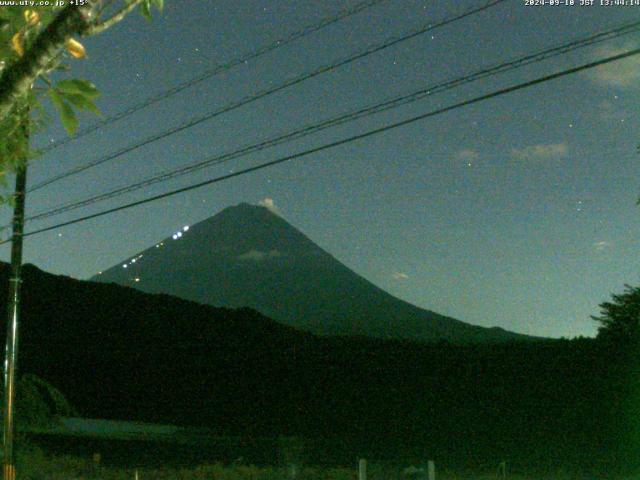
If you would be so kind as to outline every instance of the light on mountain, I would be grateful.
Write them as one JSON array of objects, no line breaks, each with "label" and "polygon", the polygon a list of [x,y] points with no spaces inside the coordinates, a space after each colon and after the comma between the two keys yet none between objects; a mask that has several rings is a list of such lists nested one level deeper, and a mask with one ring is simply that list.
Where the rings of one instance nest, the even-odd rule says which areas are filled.
[{"label": "light on mountain", "polygon": [[127,264],[123,264],[123,266],[122,264],[123,268],[127,268]]},{"label": "light on mountain", "polygon": [[174,240],[177,240],[178,237],[177,234],[173,234],[172,237]]},{"label": "light on mountain", "polygon": [[182,232],[177,232],[177,237],[182,237]]},{"label": "light on mountain", "polygon": [[183,227],[183,231],[185,232],[189,230],[189,226],[187,225]]}]

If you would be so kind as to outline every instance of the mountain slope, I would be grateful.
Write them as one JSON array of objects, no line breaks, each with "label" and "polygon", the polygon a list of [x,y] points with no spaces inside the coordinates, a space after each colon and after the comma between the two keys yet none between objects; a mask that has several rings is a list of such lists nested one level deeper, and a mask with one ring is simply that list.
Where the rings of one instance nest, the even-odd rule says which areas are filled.
[{"label": "mountain slope", "polygon": [[96,276],[93,280],[131,286],[148,293],[165,293],[209,305],[253,308],[280,322],[321,335],[345,335],[432,341],[445,340],[458,343],[507,341],[526,337],[496,328],[489,329],[470,325],[415,306],[394,297],[349,269],[280,217],[266,208],[245,204],[232,207],[169,238]]},{"label": "mountain slope", "polygon": [[[310,335],[280,324],[249,309],[233,310],[208,306],[164,295],[151,295],[129,288],[79,280],[49,274],[27,264],[23,271],[22,318],[20,328],[20,370],[37,374],[60,389],[84,415],[99,418],[103,417],[150,421],[221,425],[231,429],[245,423],[264,429],[271,425],[271,419],[257,422],[265,403],[278,407],[280,400],[277,396],[287,381],[286,364],[314,338]],[[9,266],[0,262],[0,306],[5,306]],[[0,333],[3,342],[6,327]],[[237,402],[242,397],[247,403]]]}]

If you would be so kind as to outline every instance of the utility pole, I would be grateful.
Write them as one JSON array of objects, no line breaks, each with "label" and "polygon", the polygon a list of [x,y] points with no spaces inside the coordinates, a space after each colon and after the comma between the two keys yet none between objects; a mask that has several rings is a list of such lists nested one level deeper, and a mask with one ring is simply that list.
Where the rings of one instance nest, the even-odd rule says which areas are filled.
[{"label": "utility pole", "polygon": [[[26,189],[27,159],[25,158],[18,167],[16,173],[14,208],[12,224],[11,271],[9,282],[7,329],[4,370],[4,414],[3,445],[4,449],[3,470],[3,480],[15,480],[16,474],[14,448],[15,398],[18,340],[18,329],[20,312],[21,276],[23,236]],[[26,132],[25,141],[29,141]],[[29,129],[25,123],[25,130]]]}]

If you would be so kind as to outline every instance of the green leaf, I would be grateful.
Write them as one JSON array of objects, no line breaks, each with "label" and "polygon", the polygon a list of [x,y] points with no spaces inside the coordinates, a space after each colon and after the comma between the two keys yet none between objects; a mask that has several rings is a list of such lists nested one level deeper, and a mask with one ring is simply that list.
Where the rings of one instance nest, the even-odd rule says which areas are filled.
[{"label": "green leaf", "polygon": [[61,112],[61,119],[64,127],[70,135],[74,135],[78,127],[79,121],[78,123],[77,117],[71,106],[65,102],[63,104],[63,109]]},{"label": "green leaf", "polygon": [[62,97],[56,90],[53,89],[49,91],[49,95],[53,103],[59,111],[63,125],[69,135],[73,135],[78,127],[78,122],[77,117],[73,109]]},{"label": "green leaf", "polygon": [[48,90],[48,94],[54,105],[58,110],[62,110],[62,105],[64,102],[62,98],[59,93],[55,90],[53,89]]},{"label": "green leaf", "polygon": [[6,62],[6,59],[11,57],[15,54],[11,47],[11,43],[7,40],[8,41],[2,41],[2,43],[0,43],[0,59],[1,59]]},{"label": "green leaf", "polygon": [[140,11],[142,15],[146,20],[151,21],[152,17],[151,12],[151,5],[150,0],[146,0],[140,4]]},{"label": "green leaf", "polygon": [[3,9],[1,13],[2,18],[12,24],[16,25],[22,22],[24,9],[18,8],[10,9]]},{"label": "green leaf", "polygon": [[56,84],[56,89],[62,93],[75,94],[81,95],[90,99],[97,98],[100,94],[94,84],[86,80],[76,79],[66,80],[61,81]]},{"label": "green leaf", "polygon": [[64,98],[72,104],[79,109],[83,110],[87,110],[97,115],[101,115],[100,111],[93,101],[82,95],[65,93],[60,92]]}]

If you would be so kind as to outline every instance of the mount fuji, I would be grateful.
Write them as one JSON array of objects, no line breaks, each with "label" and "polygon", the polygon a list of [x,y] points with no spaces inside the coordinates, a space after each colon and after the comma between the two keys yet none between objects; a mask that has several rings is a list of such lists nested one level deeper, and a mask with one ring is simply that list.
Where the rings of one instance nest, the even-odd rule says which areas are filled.
[{"label": "mount fuji", "polygon": [[417,307],[391,295],[348,268],[277,214],[265,207],[243,203],[226,209],[200,223],[184,228],[147,249],[96,275],[92,280],[129,286],[148,293],[163,293],[206,304],[223,307],[250,307],[281,323],[319,335],[368,337],[425,341],[447,341],[452,343],[499,342],[533,338],[496,328],[479,327]]}]

